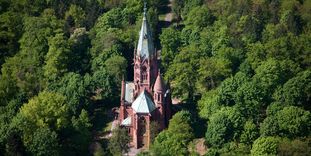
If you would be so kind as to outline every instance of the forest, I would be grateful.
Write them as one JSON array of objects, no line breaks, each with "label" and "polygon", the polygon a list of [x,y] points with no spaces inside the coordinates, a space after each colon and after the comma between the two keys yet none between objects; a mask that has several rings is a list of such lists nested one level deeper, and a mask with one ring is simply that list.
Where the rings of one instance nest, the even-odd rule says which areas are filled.
[{"label": "forest", "polygon": [[[168,0],[147,0],[147,15],[157,49],[161,49],[161,70],[166,81],[170,81],[173,97],[180,100],[181,104],[172,107],[176,112],[170,121],[169,127],[154,136],[150,150],[138,154],[157,156],[202,155],[196,149],[197,139],[203,139],[205,147],[204,154],[208,156],[244,155],[259,156],[263,155],[300,156],[309,156],[311,151],[311,0],[173,0],[171,10],[167,9]],[[133,54],[138,38],[144,4],[143,0],[0,0],[0,155],[8,156],[15,155],[34,155],[38,156],[55,155],[122,155],[128,151],[127,138],[122,129],[117,129],[111,138],[100,141],[99,147],[92,151],[89,146],[94,142],[94,133],[102,130],[111,119],[104,112],[120,105],[121,79],[133,80]],[[173,21],[163,25],[163,15],[168,11],[173,12]]]}]

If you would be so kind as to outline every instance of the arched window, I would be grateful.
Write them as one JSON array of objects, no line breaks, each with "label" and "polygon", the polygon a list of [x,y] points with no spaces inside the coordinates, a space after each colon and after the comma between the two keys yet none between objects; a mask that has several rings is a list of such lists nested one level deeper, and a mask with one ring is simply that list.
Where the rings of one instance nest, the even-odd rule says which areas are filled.
[{"label": "arched window", "polygon": [[161,101],[161,99],[160,94],[157,94],[157,101]]},{"label": "arched window", "polygon": [[140,135],[143,136],[146,132],[146,121],[144,117],[140,117],[139,120],[140,131]]},{"label": "arched window", "polygon": [[142,80],[145,81],[147,80],[147,74],[148,73],[144,72],[142,74]]}]

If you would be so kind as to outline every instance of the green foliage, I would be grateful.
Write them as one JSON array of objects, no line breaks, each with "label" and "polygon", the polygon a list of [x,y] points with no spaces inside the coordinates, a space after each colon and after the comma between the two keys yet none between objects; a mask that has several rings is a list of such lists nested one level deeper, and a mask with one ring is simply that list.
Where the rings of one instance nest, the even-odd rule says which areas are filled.
[{"label": "green foliage", "polygon": [[185,111],[181,111],[177,113],[176,113],[170,121],[170,124],[168,129],[163,131],[156,137],[152,146],[151,147],[151,152],[155,155],[185,155],[189,154],[188,147],[188,145],[193,138],[194,137],[193,130],[191,127],[191,116],[189,112]]},{"label": "green foliage", "polygon": [[32,133],[33,129],[46,127],[51,129],[54,130],[59,130],[68,126],[68,122],[69,122],[67,118],[68,113],[68,107],[66,104],[66,98],[60,94],[56,93],[48,92],[41,92],[39,95],[29,100],[29,102],[21,107],[18,120],[22,120],[19,123],[23,125],[21,127],[25,134],[30,133]]},{"label": "green foliage", "polygon": [[120,92],[115,91],[118,89],[111,86],[115,85],[114,84],[113,77],[110,76],[105,68],[101,68],[93,74],[91,78],[91,82],[89,86],[89,90],[99,99],[113,100],[109,98],[111,98]]},{"label": "green foliage", "polygon": [[214,22],[214,18],[216,18],[213,16],[208,8],[208,7],[204,6],[196,7],[192,8],[187,16],[186,15],[185,25],[195,27],[201,29],[210,25]]},{"label": "green foliage", "polygon": [[70,138],[72,147],[68,147],[73,149],[70,151],[73,151],[77,154],[82,153],[86,154],[87,152],[88,154],[88,148],[91,142],[91,133],[90,129],[92,126],[87,111],[86,112],[83,108],[80,114],[77,118],[73,117],[72,117],[71,121],[72,125],[72,129],[70,129],[69,134],[70,132],[72,133],[69,138]]},{"label": "green foliage", "polygon": [[43,68],[45,77],[46,77],[51,80],[55,80],[57,78],[62,76],[68,69],[69,55],[70,51],[68,43],[63,34],[56,34],[55,37],[51,38],[49,41],[49,50],[47,54],[46,55],[46,64]]},{"label": "green foliage", "polygon": [[52,131],[48,128],[40,128],[36,130],[33,135],[33,139],[31,143],[29,145],[29,150],[32,154],[40,156],[49,155],[59,155],[59,146],[57,138],[57,134],[53,131]]},{"label": "green foliage", "polygon": [[286,107],[282,110],[280,111],[276,114],[276,118],[280,128],[281,134],[287,135],[289,137],[304,136],[308,136],[310,132],[311,124],[310,122],[311,116],[310,112],[297,107],[291,106],[290,107]]},{"label": "green foliage", "polygon": [[259,134],[257,126],[251,121],[247,121],[244,126],[244,129],[241,135],[240,141],[243,143],[247,144],[248,145],[252,144],[253,141],[257,138],[258,138]]},{"label": "green foliage", "polygon": [[221,108],[221,104],[219,104],[218,99],[218,90],[212,90],[204,94],[200,101],[198,103],[198,109],[200,110],[199,114],[201,118],[205,119],[209,119],[215,112]]},{"label": "green foliage", "polygon": [[28,151],[34,154],[40,155],[44,155],[51,152],[56,154],[59,153],[59,147],[57,135],[56,131],[57,132],[69,126],[70,121],[68,119],[68,108],[66,105],[65,97],[59,94],[50,92],[41,92],[39,95],[30,99],[28,103],[23,105],[20,109],[20,112],[14,117],[12,122],[12,126],[21,131],[23,143]]},{"label": "green foliage", "polygon": [[278,143],[279,145],[280,140],[279,138],[271,137],[259,137],[253,144],[253,146],[251,151],[251,155],[276,155],[277,153]]},{"label": "green foliage", "polygon": [[109,69],[108,72],[111,76],[115,78],[115,83],[120,84],[118,83],[122,81],[122,76],[123,78],[126,74],[127,65],[127,61],[124,57],[120,56],[113,56],[111,57],[105,61],[105,68],[108,69]]},{"label": "green foliage", "polygon": [[203,92],[209,89],[212,89],[219,85],[222,80],[223,80],[231,74],[230,63],[231,62],[226,59],[220,58],[216,58],[210,57],[212,58],[204,59],[200,60],[200,67],[198,70],[198,74],[200,75],[199,80],[199,87],[197,88],[203,88],[201,89],[202,91],[200,92]]},{"label": "green foliage", "polygon": [[74,113],[75,114],[81,110],[81,108],[87,108],[89,102],[87,96],[91,94],[89,90],[88,89],[89,82],[86,81],[81,75],[73,73],[66,73],[59,81],[55,82],[54,82],[48,86],[48,90],[60,93],[61,94],[66,96],[67,106],[69,107],[70,111]]},{"label": "green foliage", "polygon": [[89,37],[89,33],[87,32],[85,28],[76,28],[73,33],[68,40],[68,43],[69,41],[71,51],[68,65],[69,71],[72,71],[77,72],[83,74],[89,71],[90,66],[90,54],[89,49],[91,42]]},{"label": "green foliage", "polygon": [[130,137],[128,135],[127,129],[123,128],[116,128],[113,132],[111,139],[110,137],[109,147],[108,147],[110,151],[113,155],[121,155],[125,153],[128,153],[129,149],[129,147],[128,145],[130,141]]},{"label": "green foliage", "polygon": [[4,62],[5,57],[13,56],[17,52],[19,47],[18,40],[20,37],[22,33],[22,28],[23,24],[22,21],[22,17],[20,14],[13,12],[9,11],[7,12],[1,13],[0,18],[0,42],[1,40],[0,49],[0,64],[1,66]]},{"label": "green foliage", "polygon": [[294,77],[286,82],[283,86],[283,87],[276,91],[273,96],[275,100],[287,104],[285,105],[290,105],[301,106],[309,109],[308,103],[311,103],[308,100],[311,95],[311,89],[309,88],[311,80],[310,81],[311,74],[309,70],[307,70],[296,74],[298,75]]},{"label": "green foliage", "polygon": [[241,134],[242,128],[243,123],[244,125],[245,119],[237,108],[223,108],[219,110],[219,111],[215,113],[209,118],[208,127],[206,134],[206,140],[209,145],[216,147],[220,147],[225,143],[229,141],[238,139]]},{"label": "green foliage", "polygon": [[70,5],[70,6],[69,10],[65,13],[65,19],[69,26],[74,27],[72,26],[77,27],[81,27],[85,25],[85,20],[86,16],[84,10],[80,7],[76,5]]},{"label": "green foliage", "polygon": [[284,155],[288,156],[293,155],[297,155],[306,156],[310,154],[311,150],[310,146],[308,145],[310,142],[310,140],[304,140],[294,139],[296,140],[283,139],[280,143],[278,147],[278,154],[280,155]]},{"label": "green foliage", "polygon": [[173,1],[172,6],[172,10],[174,14],[176,19],[177,19],[177,21],[181,20],[181,17],[182,9],[184,6],[184,0],[179,0],[177,1]]},{"label": "green foliage", "polygon": [[175,96],[179,97],[183,99],[191,99],[195,93],[195,82],[196,84],[195,77],[199,66],[198,61],[199,63],[199,58],[201,55],[199,51],[193,47],[186,47],[176,56],[173,62],[170,67],[166,73],[166,79],[172,80],[171,81],[171,83],[173,87],[173,96]]},{"label": "green foliage", "polygon": [[[310,152],[309,146],[310,116],[310,99],[311,31],[310,0],[282,0],[278,1],[256,0],[220,0],[214,1],[192,0],[174,0],[172,6],[172,11],[175,17],[172,22],[172,26],[166,29],[160,30],[158,16],[167,11],[167,0],[147,0],[147,17],[152,29],[156,48],[161,48],[161,63],[165,78],[171,82],[172,95],[184,101],[191,101],[192,113],[199,112],[199,117],[207,121],[208,130],[202,129],[206,134],[206,142],[210,145],[208,155],[246,155],[251,153],[255,155],[293,155],[297,154],[306,155]],[[130,80],[132,58],[142,17],[143,4],[141,0],[106,0],[102,1],[94,0],[81,1],[71,0],[66,1],[48,0],[0,0],[0,135],[0,153],[4,155],[87,155],[91,137],[91,121],[94,109],[102,104],[117,104],[122,76]],[[168,129],[161,133],[155,140],[153,149],[158,149],[160,155],[189,155],[189,143],[193,138],[192,128],[194,124],[188,113],[182,112],[172,119]],[[272,136],[287,137],[280,139],[270,137]]]},{"label": "green foliage", "polygon": [[167,70],[174,59],[176,55],[175,55],[178,51],[178,47],[179,47],[181,43],[180,32],[173,28],[165,28],[167,29],[163,29],[161,35],[159,36],[161,43],[162,48],[161,55],[161,60],[163,61],[161,64],[166,72],[166,70]]},{"label": "green foliage", "polygon": [[288,106],[290,107],[285,107],[274,114],[271,115],[273,116],[268,116],[263,122],[261,126],[261,134],[267,136],[277,135],[292,138],[299,136],[308,136],[309,134],[311,124],[310,123],[310,112],[294,106]]}]

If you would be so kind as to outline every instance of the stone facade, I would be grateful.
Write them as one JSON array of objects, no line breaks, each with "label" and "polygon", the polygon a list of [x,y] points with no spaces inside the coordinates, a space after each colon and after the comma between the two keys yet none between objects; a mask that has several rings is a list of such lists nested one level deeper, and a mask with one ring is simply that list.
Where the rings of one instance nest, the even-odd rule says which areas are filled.
[{"label": "stone facade", "polygon": [[150,30],[146,16],[146,9],[144,9],[144,13],[143,20],[139,36],[138,46],[134,53],[134,78],[133,82],[128,82],[122,81],[121,96],[121,104],[119,110],[119,118],[120,126],[126,127],[132,139],[131,144],[136,148],[149,148],[150,144],[150,122],[157,122],[161,131],[168,126],[168,122],[171,117],[171,97],[169,85],[164,83],[159,68],[159,63],[158,56],[154,47]]}]

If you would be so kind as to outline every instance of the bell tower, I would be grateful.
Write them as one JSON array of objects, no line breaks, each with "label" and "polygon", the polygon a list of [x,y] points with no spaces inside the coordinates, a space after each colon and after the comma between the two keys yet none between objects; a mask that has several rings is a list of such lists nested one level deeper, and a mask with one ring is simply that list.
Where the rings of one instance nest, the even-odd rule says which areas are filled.
[{"label": "bell tower", "polygon": [[146,6],[146,2],[144,8],[143,19],[141,29],[139,34],[139,38],[137,48],[134,53],[134,80],[135,90],[134,97],[138,96],[138,94],[144,90],[148,91],[150,94],[152,91],[152,85],[155,81],[157,74],[158,67],[157,62],[157,56],[156,51],[154,47],[152,35],[151,30],[150,30],[146,16],[147,9]]}]

